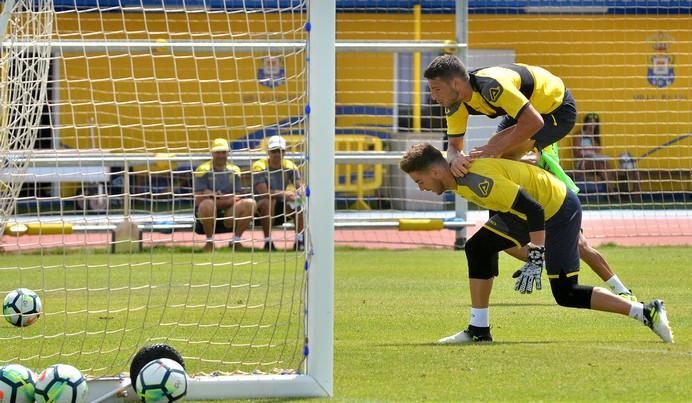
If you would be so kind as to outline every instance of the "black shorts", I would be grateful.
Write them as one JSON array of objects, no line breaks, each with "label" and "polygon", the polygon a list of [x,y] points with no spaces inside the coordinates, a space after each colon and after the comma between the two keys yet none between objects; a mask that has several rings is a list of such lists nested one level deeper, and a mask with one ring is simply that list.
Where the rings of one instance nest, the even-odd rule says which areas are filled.
[{"label": "black shorts", "polygon": [[[553,111],[548,114],[542,114],[544,121],[544,127],[535,134],[532,138],[535,142],[535,147],[540,150],[560,140],[570,133],[575,126],[577,117],[576,102],[569,91],[566,88],[565,91],[562,104]],[[518,123],[515,119],[509,116],[505,116],[497,127],[497,131],[499,132]]]},{"label": "black shorts", "polygon": [[[546,231],[545,256],[546,268],[549,278],[557,278],[562,271],[566,274],[579,272],[579,258],[578,242],[581,225],[581,209],[577,196],[571,192],[567,192],[566,198],[562,206],[555,215],[546,222]],[[527,222],[512,214],[500,212],[494,215],[485,223],[484,227],[514,243],[518,246],[523,246],[529,242],[529,234]]]},{"label": "black shorts", "polygon": [[286,222],[286,214],[284,210],[284,204],[283,200],[277,200],[274,210],[271,214],[273,219],[272,224],[275,225],[280,225]]},{"label": "black shorts", "polygon": [[582,212],[580,203],[577,195],[572,192],[567,191],[565,200],[557,213],[546,222],[546,268],[550,279],[558,278],[561,271],[567,274],[578,272],[580,263],[579,249],[578,245],[582,221]]},{"label": "black shorts", "polygon": [[[284,211],[284,203],[283,198],[277,198],[276,203],[272,212],[270,213],[272,218],[272,226],[276,226],[281,225],[287,221],[287,217],[286,216],[288,213]],[[255,218],[255,223],[259,223],[263,217],[259,215],[259,211],[257,211]],[[261,200],[259,197],[257,200]]]},{"label": "black shorts", "polygon": [[[228,233],[233,232],[232,226],[228,227],[224,224],[225,210],[216,209],[216,216],[214,232],[216,234]],[[203,226],[201,222],[198,218],[198,213],[196,208],[195,210],[195,223],[194,232],[201,235],[205,234]]]}]

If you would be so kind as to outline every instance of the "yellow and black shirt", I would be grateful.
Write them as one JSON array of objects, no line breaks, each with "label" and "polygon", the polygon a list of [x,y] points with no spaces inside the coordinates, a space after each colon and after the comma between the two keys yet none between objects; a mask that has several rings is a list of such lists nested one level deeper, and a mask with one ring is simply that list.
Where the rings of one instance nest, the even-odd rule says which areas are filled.
[{"label": "yellow and black shirt", "polygon": [[459,104],[447,109],[447,125],[449,137],[459,137],[465,135],[469,115],[484,115],[494,117],[507,115],[516,119],[529,102],[541,114],[548,114],[554,110],[562,104],[565,91],[565,86],[561,79],[540,67],[516,63],[512,64],[477,69],[469,73],[470,81],[473,91],[471,100]]},{"label": "yellow and black shirt", "polygon": [[526,215],[513,209],[514,203],[521,188],[544,208],[544,220],[546,221],[555,215],[562,205],[567,194],[566,185],[560,181],[547,171],[527,163],[504,159],[484,158],[473,161],[469,169],[469,173],[463,177],[457,178],[457,187],[454,191],[464,198],[486,209],[513,214],[521,219],[526,220]]}]

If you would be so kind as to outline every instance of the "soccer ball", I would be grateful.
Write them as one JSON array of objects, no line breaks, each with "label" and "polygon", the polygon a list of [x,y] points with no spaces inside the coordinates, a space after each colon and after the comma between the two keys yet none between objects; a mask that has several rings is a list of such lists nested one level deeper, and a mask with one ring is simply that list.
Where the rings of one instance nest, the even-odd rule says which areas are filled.
[{"label": "soccer ball", "polygon": [[0,367],[0,403],[29,403],[34,402],[35,382],[36,376],[32,371],[21,365],[14,364]]},{"label": "soccer ball", "polygon": [[52,403],[86,403],[88,398],[88,386],[86,380],[79,370],[72,366],[65,364],[56,364],[44,370],[38,377],[36,383],[35,396],[36,402],[41,403],[51,402]]},{"label": "soccer ball", "polygon": [[19,288],[10,292],[5,298],[3,305],[3,314],[6,320],[13,325],[19,327],[23,327],[28,326],[35,322],[39,317],[42,311],[42,304],[40,298],[34,291],[24,288]]},{"label": "soccer ball", "polygon": [[131,363],[129,374],[133,384],[142,368],[150,362],[160,358],[166,358],[171,359],[179,363],[184,369],[185,367],[184,359],[181,354],[173,347],[168,344],[160,343],[158,344],[148,345],[141,348],[134,356]]},{"label": "soccer ball", "polygon": [[181,364],[171,359],[165,358],[160,358],[146,364],[139,373],[136,378],[135,389],[142,402],[150,403],[171,402],[182,399],[187,394],[187,376],[184,369]]}]

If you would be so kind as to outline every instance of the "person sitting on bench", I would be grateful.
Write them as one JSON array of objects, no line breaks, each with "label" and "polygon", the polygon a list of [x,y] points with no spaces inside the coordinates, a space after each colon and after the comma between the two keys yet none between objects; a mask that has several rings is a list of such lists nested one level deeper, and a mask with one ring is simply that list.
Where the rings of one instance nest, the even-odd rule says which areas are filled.
[{"label": "person sitting on bench", "polygon": [[252,221],[256,208],[256,203],[249,193],[244,193],[241,184],[241,169],[228,161],[229,146],[227,140],[219,137],[213,141],[211,150],[212,159],[202,164],[194,170],[193,185],[195,200],[195,232],[206,236],[204,251],[213,251],[215,247],[213,237],[215,233],[235,232],[229,246],[237,250],[242,248],[241,237]]},{"label": "person sitting on bench", "polygon": [[302,199],[303,189],[299,169],[292,161],[284,158],[284,154],[286,150],[286,140],[278,134],[269,138],[267,145],[267,157],[254,162],[252,166],[254,191],[258,200],[257,207],[258,215],[262,223],[262,227],[265,239],[264,244],[264,250],[276,250],[270,234],[271,226],[280,224],[289,218],[295,219],[296,227],[295,250],[304,250]]}]

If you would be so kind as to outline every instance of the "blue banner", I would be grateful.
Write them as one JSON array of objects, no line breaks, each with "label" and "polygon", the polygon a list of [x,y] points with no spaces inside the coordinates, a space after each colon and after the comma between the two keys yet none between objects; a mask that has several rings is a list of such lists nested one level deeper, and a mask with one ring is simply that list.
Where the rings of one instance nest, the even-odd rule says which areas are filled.
[{"label": "blue banner", "polygon": [[[468,0],[469,13],[484,14],[551,14],[560,13],[583,14],[690,14],[692,10],[692,0]],[[262,9],[269,12],[282,12],[306,8],[306,0],[54,0],[55,8],[59,10],[74,9],[109,9],[116,10],[132,8],[153,10],[160,9],[220,9],[232,11],[245,10],[249,11]],[[337,12],[408,13],[412,12],[413,6],[420,3],[423,13],[455,13],[455,0],[336,0]]]}]

